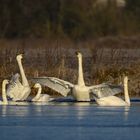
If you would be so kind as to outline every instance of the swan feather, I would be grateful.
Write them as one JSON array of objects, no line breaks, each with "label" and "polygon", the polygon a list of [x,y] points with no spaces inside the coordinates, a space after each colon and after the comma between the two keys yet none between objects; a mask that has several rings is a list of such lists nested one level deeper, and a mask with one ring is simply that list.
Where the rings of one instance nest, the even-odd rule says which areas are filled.
[{"label": "swan feather", "polygon": [[22,92],[24,88],[21,83],[19,79],[20,75],[17,73],[14,75],[13,75],[7,87],[7,96],[13,99],[14,100],[19,100],[19,96],[21,92],[21,90]]},{"label": "swan feather", "polygon": [[71,90],[71,89],[74,85],[69,82],[63,80],[53,77],[40,77],[31,79],[32,81],[32,82],[36,83],[40,83],[41,85],[46,86],[52,89],[61,94],[61,95],[66,97],[69,92],[70,94]]},{"label": "swan feather", "polygon": [[101,98],[115,95],[120,93],[123,92],[123,87],[120,85],[116,85],[108,83],[105,83],[101,84],[90,87],[90,90],[94,97],[97,98]]}]

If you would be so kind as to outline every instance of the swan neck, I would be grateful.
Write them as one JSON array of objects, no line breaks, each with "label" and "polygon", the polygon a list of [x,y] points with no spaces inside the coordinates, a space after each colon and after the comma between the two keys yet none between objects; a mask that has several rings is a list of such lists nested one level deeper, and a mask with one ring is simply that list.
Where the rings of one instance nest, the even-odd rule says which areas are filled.
[{"label": "swan neck", "polygon": [[2,97],[3,103],[8,104],[8,102],[6,94],[6,85],[3,81],[2,86]]},{"label": "swan neck", "polygon": [[38,89],[37,95],[41,95],[42,87],[41,89],[41,85]]},{"label": "swan neck", "polygon": [[78,56],[79,65],[78,78],[78,85],[83,86],[85,85],[83,74],[82,60],[82,56],[80,56],[79,58]]},{"label": "swan neck", "polygon": [[26,77],[25,74],[21,61],[21,59],[19,60],[17,60],[20,71],[20,72],[22,79],[22,83],[24,86],[28,86],[29,85]]},{"label": "swan neck", "polygon": [[128,91],[128,80],[124,78],[124,90],[125,98],[125,102],[126,102],[129,107],[130,105],[130,99]]},{"label": "swan neck", "polygon": [[42,90],[41,85],[38,89],[37,94],[34,98],[33,101],[35,101],[39,100]]}]

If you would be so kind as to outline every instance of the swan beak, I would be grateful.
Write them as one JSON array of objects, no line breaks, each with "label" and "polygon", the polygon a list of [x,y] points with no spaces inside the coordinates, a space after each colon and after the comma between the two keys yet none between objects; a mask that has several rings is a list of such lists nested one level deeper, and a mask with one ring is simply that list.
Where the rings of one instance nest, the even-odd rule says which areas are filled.
[{"label": "swan beak", "polygon": [[78,52],[76,50],[75,54],[78,55]]},{"label": "swan beak", "polygon": [[34,86],[32,86],[31,89],[34,89]]},{"label": "swan beak", "polygon": [[10,82],[10,80],[6,80],[8,81],[5,83],[9,84]]},{"label": "swan beak", "polygon": [[81,52],[76,51],[75,54],[77,55]]}]

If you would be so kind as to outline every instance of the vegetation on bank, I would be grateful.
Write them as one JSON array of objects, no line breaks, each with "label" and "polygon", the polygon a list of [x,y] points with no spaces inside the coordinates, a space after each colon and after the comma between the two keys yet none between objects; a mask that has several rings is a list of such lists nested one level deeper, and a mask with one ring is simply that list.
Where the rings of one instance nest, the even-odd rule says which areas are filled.
[{"label": "vegetation on bank", "polygon": [[23,59],[24,66],[28,79],[38,76],[55,76],[74,83],[77,83],[77,60],[74,54],[74,52],[78,50],[83,52],[84,56],[84,72],[86,84],[98,84],[105,81],[110,81],[113,83],[118,83],[121,81],[123,74],[127,74],[130,78],[129,87],[131,95],[140,95],[140,57],[139,53],[140,39],[140,0],[126,0],[125,6],[119,7],[116,5],[115,0],[108,0],[108,3],[104,4],[97,4],[97,0],[40,0],[0,0],[0,65],[0,81],[6,78],[10,79],[11,75],[19,71],[15,58],[17,54],[24,53],[24,61]]},{"label": "vegetation on bank", "polygon": [[126,35],[139,34],[140,32],[140,1],[138,0],[126,0],[126,3],[124,7],[118,7],[115,2],[115,0],[108,0],[108,3],[104,5],[100,4],[96,4],[98,0],[54,0],[56,1],[48,0],[1,0],[0,3],[0,38],[34,38],[32,37],[40,38],[68,38],[74,40],[83,40],[98,37],[112,35],[112,36],[121,35]]},{"label": "vegetation on bank", "polygon": [[[27,39],[9,40],[0,40],[0,45],[1,49],[0,54],[0,79],[1,81],[6,78],[10,79],[11,75],[19,71],[19,69],[16,60],[16,55],[20,53],[24,53],[23,65],[28,79],[39,76],[52,76],[64,79],[73,83],[77,83],[77,71],[78,65],[76,56],[74,51],[81,51],[83,54],[83,60],[84,74],[85,80],[87,85],[91,85],[109,81],[112,83],[119,84],[122,80],[124,74],[128,75],[130,80],[129,84],[129,88],[131,95],[139,96],[140,94],[140,51],[139,47],[140,45],[139,36],[131,37],[107,37],[98,39],[91,41],[87,41],[76,43],[78,42],[72,42],[64,40],[48,41],[45,39],[37,39],[32,40]],[[42,92],[46,92],[46,88],[45,90]],[[31,82],[31,86],[33,86]]]}]

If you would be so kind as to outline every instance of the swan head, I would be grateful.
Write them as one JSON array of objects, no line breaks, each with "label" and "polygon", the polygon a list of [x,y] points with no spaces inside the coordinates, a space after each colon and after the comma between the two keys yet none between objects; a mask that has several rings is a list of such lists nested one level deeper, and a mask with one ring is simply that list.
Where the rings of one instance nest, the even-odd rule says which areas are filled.
[{"label": "swan head", "polygon": [[4,81],[3,79],[3,84],[6,84],[4,85],[9,84],[9,80],[5,79]]},{"label": "swan head", "polygon": [[16,59],[17,57],[17,60],[21,60],[23,58],[23,54],[18,54],[20,55],[17,55]]},{"label": "swan head", "polygon": [[41,88],[41,85],[38,83],[37,82],[34,86],[34,88]]},{"label": "swan head", "polygon": [[77,51],[77,52],[74,53],[78,56],[76,57],[82,57],[82,53]]}]

